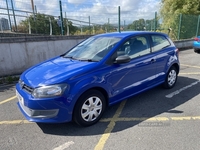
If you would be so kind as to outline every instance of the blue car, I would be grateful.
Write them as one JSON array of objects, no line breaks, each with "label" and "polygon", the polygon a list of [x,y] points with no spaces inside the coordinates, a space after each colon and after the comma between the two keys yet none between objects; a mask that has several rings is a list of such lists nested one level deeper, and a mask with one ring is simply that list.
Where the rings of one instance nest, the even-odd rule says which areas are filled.
[{"label": "blue car", "polygon": [[194,52],[199,53],[200,53],[200,36],[196,36],[198,37],[194,38],[193,44]]},{"label": "blue car", "polygon": [[156,32],[136,31],[131,32],[113,33],[102,34],[93,36],[85,40],[65,53],[61,55],[36,65],[22,73],[19,81],[16,85],[16,94],[18,98],[18,105],[20,110],[27,120],[35,122],[52,123],[57,123],[73,121],[82,126],[89,126],[94,124],[100,120],[105,110],[109,106],[135,95],[145,91],[161,84],[166,88],[171,88],[175,85],[180,68],[179,63],[178,50],[170,39],[166,34]]}]

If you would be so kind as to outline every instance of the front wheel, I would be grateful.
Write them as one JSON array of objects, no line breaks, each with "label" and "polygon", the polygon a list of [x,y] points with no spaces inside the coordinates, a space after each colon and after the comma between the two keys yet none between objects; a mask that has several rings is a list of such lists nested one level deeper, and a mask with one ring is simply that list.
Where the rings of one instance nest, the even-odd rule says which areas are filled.
[{"label": "front wheel", "polygon": [[94,124],[99,121],[102,116],[106,106],[106,102],[105,98],[102,93],[96,90],[90,90],[86,92],[85,92],[78,100],[75,106],[73,115],[73,119],[78,125],[83,126],[89,126]]},{"label": "front wheel", "polygon": [[164,83],[164,87],[168,89],[172,88],[172,86],[173,88],[177,80],[177,73],[178,75],[177,70],[173,65],[168,72]]}]

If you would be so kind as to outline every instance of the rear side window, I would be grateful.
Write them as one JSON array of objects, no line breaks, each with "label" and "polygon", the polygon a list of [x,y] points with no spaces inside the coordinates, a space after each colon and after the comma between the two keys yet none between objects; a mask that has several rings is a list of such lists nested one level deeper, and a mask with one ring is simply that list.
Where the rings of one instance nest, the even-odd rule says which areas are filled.
[{"label": "rear side window", "polygon": [[161,50],[164,48],[165,48],[171,45],[167,38],[165,36],[159,35],[151,35],[152,41],[152,50],[153,52]]}]

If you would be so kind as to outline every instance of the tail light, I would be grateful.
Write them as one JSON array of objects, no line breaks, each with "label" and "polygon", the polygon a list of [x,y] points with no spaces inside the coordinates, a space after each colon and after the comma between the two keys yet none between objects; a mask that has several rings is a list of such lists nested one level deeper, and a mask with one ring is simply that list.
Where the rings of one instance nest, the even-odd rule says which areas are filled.
[{"label": "tail light", "polygon": [[178,47],[175,51],[179,57],[179,50]]},{"label": "tail light", "polygon": [[199,41],[199,38],[196,37],[195,39],[194,37],[194,41]]}]

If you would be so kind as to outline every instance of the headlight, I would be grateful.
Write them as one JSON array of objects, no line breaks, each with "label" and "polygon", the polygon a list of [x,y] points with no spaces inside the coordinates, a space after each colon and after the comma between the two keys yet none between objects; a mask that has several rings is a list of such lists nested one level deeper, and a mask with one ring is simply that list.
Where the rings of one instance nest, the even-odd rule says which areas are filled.
[{"label": "headlight", "polygon": [[20,78],[18,82],[21,88],[23,88],[24,84],[24,83]]},{"label": "headlight", "polygon": [[58,96],[62,95],[65,90],[67,86],[66,84],[59,84],[57,85],[45,86],[34,89],[33,94],[32,92],[33,97],[38,98],[46,98],[51,97]]}]

